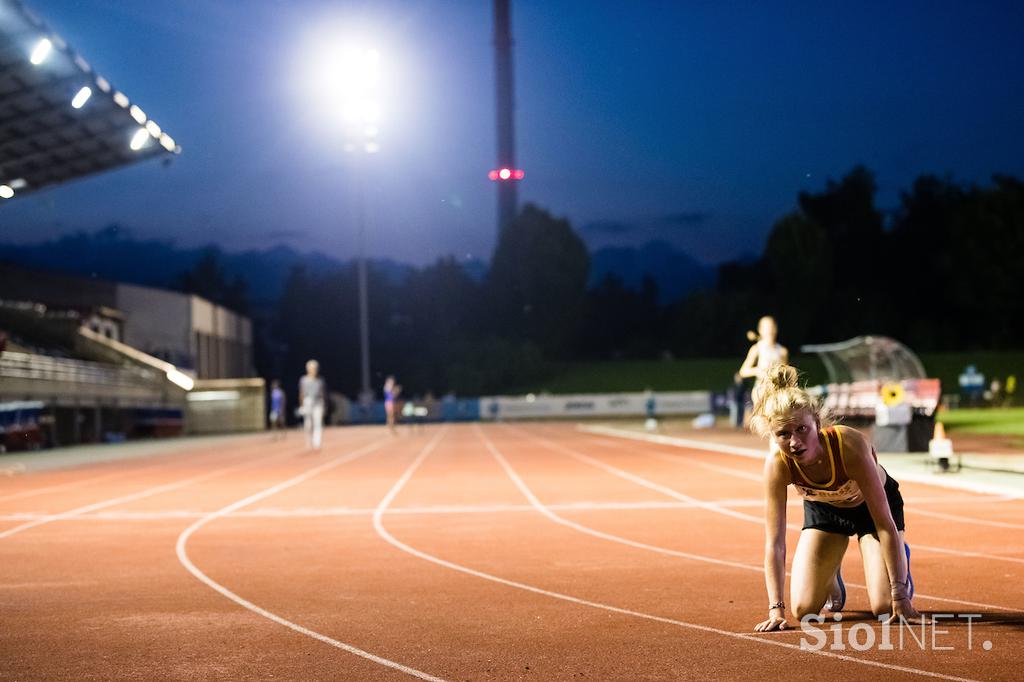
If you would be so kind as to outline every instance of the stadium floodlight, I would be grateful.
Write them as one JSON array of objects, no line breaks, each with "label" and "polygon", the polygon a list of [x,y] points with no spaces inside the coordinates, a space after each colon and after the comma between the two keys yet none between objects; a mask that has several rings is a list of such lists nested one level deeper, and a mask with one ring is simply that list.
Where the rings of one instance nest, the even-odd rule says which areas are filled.
[{"label": "stadium floodlight", "polygon": [[4,184],[0,186],[0,198],[4,199],[8,199],[13,198],[15,193],[13,188],[8,185]]},{"label": "stadium floodlight", "polygon": [[47,38],[43,38],[36,44],[31,53],[30,58],[30,62],[34,65],[39,65],[43,63],[51,52],[53,45],[51,41]]},{"label": "stadium floodlight", "polygon": [[73,99],[71,104],[74,109],[81,109],[89,99],[91,97],[92,91],[90,87],[86,86],[79,90]]},{"label": "stadium floodlight", "polygon": [[144,128],[139,128],[134,134],[130,142],[130,148],[134,151],[138,151],[144,147],[149,139],[150,135],[148,131]]},{"label": "stadium floodlight", "polygon": [[162,133],[162,131],[159,125],[155,123],[155,121],[150,120],[146,122],[145,127],[152,137],[159,139]]},{"label": "stadium floodlight", "polygon": [[122,108],[128,108],[130,103],[128,97],[119,91],[113,95],[113,99],[116,104]]},{"label": "stadium floodlight", "polygon": [[142,109],[136,105],[133,105],[129,108],[129,112],[133,119],[140,125],[145,125],[147,117]]},{"label": "stadium floodlight", "polygon": [[367,143],[379,137],[379,124],[384,114],[381,98],[381,56],[379,51],[354,41],[339,40],[334,36],[323,35],[307,49],[301,68],[304,72],[304,87],[310,107],[326,130],[337,130],[345,150],[373,153],[379,148],[379,142],[373,145]]},{"label": "stadium floodlight", "polygon": [[176,149],[176,144],[172,137],[171,137],[165,133],[161,133],[159,143],[168,151],[172,152]]}]

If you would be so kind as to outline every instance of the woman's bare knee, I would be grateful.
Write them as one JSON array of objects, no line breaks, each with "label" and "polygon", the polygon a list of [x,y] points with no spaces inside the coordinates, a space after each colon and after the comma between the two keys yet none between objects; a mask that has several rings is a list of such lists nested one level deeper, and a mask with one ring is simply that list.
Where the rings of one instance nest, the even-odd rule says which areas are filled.
[{"label": "woman's bare knee", "polygon": [[871,605],[873,614],[876,618],[882,616],[891,614],[891,601],[887,600],[883,601],[875,601],[873,600]]},{"label": "woman's bare knee", "polygon": [[814,602],[801,600],[802,601],[795,601],[791,608],[791,613],[796,620],[800,620],[806,616],[813,616],[818,615],[824,603],[816,604]]}]

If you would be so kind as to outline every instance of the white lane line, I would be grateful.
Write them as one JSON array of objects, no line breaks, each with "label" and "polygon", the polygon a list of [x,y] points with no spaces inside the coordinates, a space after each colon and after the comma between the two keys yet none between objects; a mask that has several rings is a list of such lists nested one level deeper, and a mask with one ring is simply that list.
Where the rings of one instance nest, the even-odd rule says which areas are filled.
[{"label": "white lane line", "polygon": [[[971,494],[954,496],[933,496],[903,497],[908,504],[924,504],[928,503],[945,504],[952,502],[969,506],[1019,502],[1023,499],[1018,495],[983,493],[964,491]],[[761,483],[764,475],[743,469],[721,466],[693,460],[681,454],[672,454],[650,450],[642,450],[646,456],[674,463],[683,463],[689,466],[696,466],[735,477]],[[621,448],[621,437],[599,435],[586,441],[605,448]],[[803,503],[798,501],[798,506]]]},{"label": "white lane line", "polygon": [[1024,529],[1024,524],[1005,522],[967,517],[928,510],[924,510],[915,508],[910,513],[968,524],[983,525],[993,527],[1012,529]]},{"label": "white lane line", "polygon": [[0,533],[0,540],[32,528],[56,521],[68,519],[124,503],[171,491],[236,470],[250,467],[265,461],[296,454],[296,451],[287,451],[283,453],[277,453],[258,459],[251,459],[251,453],[243,453],[231,459],[248,458],[244,461],[227,467],[223,467],[181,480],[83,506],[60,513],[48,515],[16,526]]},{"label": "white lane line", "polygon": [[[702,450],[763,460],[766,452],[762,450],[691,439],[653,434],[642,433],[611,427],[581,424],[576,426],[577,431],[642,441],[671,446]],[[1003,496],[1013,499],[1023,499],[1024,495],[1020,490],[1012,487],[995,485],[949,478],[941,478],[901,471],[898,480],[923,484],[941,488],[963,490],[979,494]]]},{"label": "white lane line", "polygon": [[115,471],[83,479],[78,479],[63,483],[18,492],[0,496],[0,502],[21,499],[50,492],[66,489],[72,487],[123,476],[127,476],[130,472],[122,471]]},{"label": "white lane line", "polygon": [[470,568],[421,551],[395,538],[383,524],[382,519],[389,506],[433,448],[433,442],[420,453],[378,505],[373,518],[374,528],[383,539],[397,548],[421,559],[452,570],[510,587],[559,600],[623,615],[770,646],[774,646],[798,652],[851,662],[873,667],[899,671],[933,678],[963,681],[967,679],[913,668],[871,661],[825,651],[806,651],[798,645],[712,627],[618,607],[612,605],[584,599],[511,580]]},{"label": "white lane line", "polygon": [[[179,536],[176,543],[176,554],[181,564],[196,578],[223,596],[250,611],[299,633],[371,661],[421,679],[436,682],[445,682],[444,680],[391,660],[381,657],[297,624],[250,602],[211,578],[195,565],[188,556],[187,542],[195,532],[213,520],[226,516],[239,509],[301,483],[324,472],[368,454],[386,444],[394,442],[393,437],[388,437],[343,455],[275,485],[228,505],[219,510],[205,515],[185,529]],[[431,442],[431,446],[441,436],[443,431]]]},{"label": "white lane line", "polygon": [[[232,513],[230,517],[267,518],[358,516],[371,516],[376,508],[324,507],[298,507],[294,508],[260,508]],[[676,509],[700,509],[701,505],[683,502],[646,501],[642,502],[574,502],[550,504],[548,508],[559,511],[638,511]],[[492,505],[449,505],[391,508],[391,514],[410,515],[515,513],[536,511],[532,506],[521,504],[496,504]],[[141,521],[201,518],[209,512],[203,510],[162,510],[158,511],[106,511],[79,515],[67,520],[84,521],[137,520]],[[52,518],[56,515],[42,512],[14,512],[0,515],[0,521],[20,521]],[[762,508],[763,500],[722,500],[717,503],[725,506]]]},{"label": "white lane line", "polygon": [[[116,470],[86,478],[75,479],[64,483],[31,489],[0,496],[0,502],[14,500],[83,485],[109,479],[126,477],[139,472],[149,472],[155,469],[162,469],[182,464],[191,464],[194,460],[217,455],[208,447],[202,447],[198,451],[178,450],[146,456],[147,461],[143,465],[127,469],[120,468]],[[106,460],[95,466],[113,466],[131,463],[138,461],[137,459]],[[159,461],[150,461],[157,457]]]},{"label": "white lane line", "polygon": [[739,446],[735,446],[707,441],[654,434],[639,433],[613,427],[586,425],[577,425],[577,430],[585,432],[643,441],[666,445],[714,452],[740,456],[763,461],[767,454],[767,450]]},{"label": "white lane line", "polygon": [[[913,548],[950,556],[955,556],[963,558],[978,558],[1013,563],[1024,563],[1024,559],[984,553],[961,550],[957,550],[950,548],[926,545],[915,541],[911,543]],[[579,430],[588,431],[595,429],[603,429],[602,433],[606,431],[609,432],[617,432],[621,430],[600,427],[579,427]],[[740,518],[744,516],[750,517],[745,520],[756,520],[757,523],[763,524],[763,519],[758,517],[736,513],[728,514]],[[638,437],[645,436],[648,434],[635,434],[631,432],[623,431],[624,437],[643,440],[647,439]],[[1008,499],[1015,500],[1017,496],[1006,496],[1004,491],[996,501],[1004,501]],[[792,530],[799,530],[799,526],[792,524],[788,524],[787,527]],[[565,449],[565,447],[552,443],[548,447]],[[692,464],[685,459],[681,458],[675,461],[687,464]],[[979,494],[990,495],[997,495],[997,493],[991,492],[982,492]],[[646,455],[655,454],[648,451],[641,451]],[[965,517],[954,517],[958,520],[962,520]],[[914,593],[918,596],[925,596],[920,593]],[[599,465],[605,468],[609,465]],[[918,511],[917,508],[910,513]],[[506,425],[506,428],[514,428]],[[661,438],[669,438],[667,437],[658,437]],[[688,442],[696,442],[694,441],[685,441]]]},{"label": "white lane line", "polygon": [[[673,498],[689,502],[695,501],[702,508],[763,526],[764,522],[763,518],[723,508],[716,504],[697,500],[688,495],[651,481],[550,441],[541,437],[534,436],[520,428],[504,425],[505,429],[519,432],[550,449],[563,453],[578,460],[634,483],[660,492]],[[915,599],[920,599],[999,610],[1016,610],[1012,607],[930,595],[915,591]],[[712,563],[720,563],[719,559],[693,554],[686,554],[687,558]],[[763,572],[763,565],[744,564],[736,562],[734,567]],[[604,533],[607,539],[625,544],[634,544],[634,541]],[[867,590],[866,585],[846,581],[846,586]],[[646,546],[653,551],[676,552],[662,547]],[[799,531],[800,527],[787,523],[787,529]],[[997,557],[1009,561],[1024,561],[1007,557]],[[914,543],[913,548],[925,548],[925,546]],[[956,550],[943,550],[951,553]],[[596,530],[592,534],[601,532]]]},{"label": "white lane line", "polygon": [[507,460],[486,435],[478,427],[478,434],[488,449],[523,495],[528,499],[534,509],[554,522],[595,537],[662,554],[746,570],[763,571],[762,567],[685,552],[648,544],[600,531],[564,518],[552,512],[550,508],[541,503],[532,491],[510,465]]}]

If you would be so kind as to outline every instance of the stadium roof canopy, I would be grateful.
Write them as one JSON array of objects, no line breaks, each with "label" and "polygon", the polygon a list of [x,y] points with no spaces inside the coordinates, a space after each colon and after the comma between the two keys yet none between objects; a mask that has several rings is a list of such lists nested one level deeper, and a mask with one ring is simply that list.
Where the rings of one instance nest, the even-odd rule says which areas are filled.
[{"label": "stadium roof canopy", "polygon": [[801,351],[807,353],[813,352],[819,355],[828,372],[831,383],[842,383],[867,380],[882,380],[897,381],[905,379],[925,379],[927,375],[920,360],[911,350],[901,343],[891,338],[879,336],[860,336],[846,341],[829,344],[807,345],[801,346]]},{"label": "stadium roof canopy", "polygon": [[87,62],[25,7],[20,0],[0,0],[0,205],[12,198],[53,185],[157,156],[181,153],[180,149],[172,138],[136,104],[93,70]]}]

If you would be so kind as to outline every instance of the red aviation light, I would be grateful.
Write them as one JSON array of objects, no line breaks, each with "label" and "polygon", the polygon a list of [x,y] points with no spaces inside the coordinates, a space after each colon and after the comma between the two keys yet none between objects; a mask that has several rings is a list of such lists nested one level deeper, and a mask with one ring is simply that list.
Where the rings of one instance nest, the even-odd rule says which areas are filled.
[{"label": "red aviation light", "polygon": [[511,169],[507,167],[502,167],[502,168],[489,171],[488,174],[488,178],[493,181],[523,180],[525,173],[522,169]]}]

